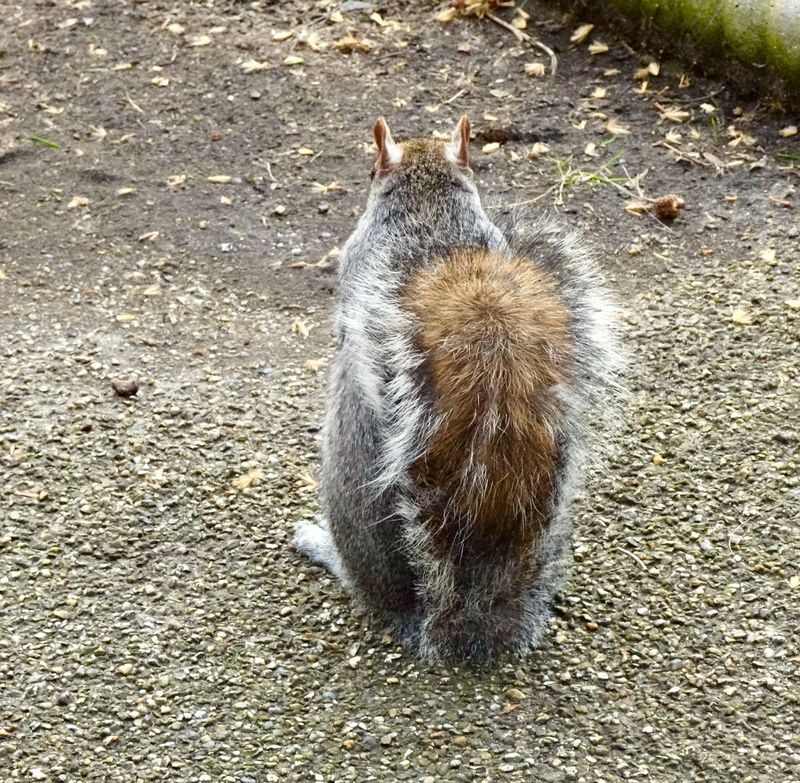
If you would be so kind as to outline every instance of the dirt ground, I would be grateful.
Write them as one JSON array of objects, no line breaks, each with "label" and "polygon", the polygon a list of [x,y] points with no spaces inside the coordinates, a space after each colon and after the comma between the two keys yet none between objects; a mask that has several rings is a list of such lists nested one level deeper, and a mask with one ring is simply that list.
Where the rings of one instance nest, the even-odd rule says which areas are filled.
[{"label": "dirt ground", "polygon": [[[6,0],[0,42],[0,780],[93,781],[551,781],[799,781],[800,551],[798,332],[800,300],[800,136],[790,134],[798,119],[775,101],[739,102],[729,87],[697,78],[656,52],[635,53],[599,28],[570,45],[579,22],[528,2],[528,29],[557,51],[557,79],[526,74],[525,65],[549,59],[490,20],[439,22],[435,4],[389,2],[157,2],[153,0]],[[574,572],[543,649],[489,671],[419,665],[352,605],[334,580],[290,551],[294,521],[312,517],[336,258],[364,202],[371,162],[370,129],[377,113],[386,115],[396,135],[445,133],[465,110],[474,119],[473,167],[486,202],[557,211],[593,236],[623,308],[632,397],[616,455],[576,509]],[[672,192],[687,205],[671,227],[630,205]],[[111,388],[111,379],[138,379],[139,394],[124,399]]]}]

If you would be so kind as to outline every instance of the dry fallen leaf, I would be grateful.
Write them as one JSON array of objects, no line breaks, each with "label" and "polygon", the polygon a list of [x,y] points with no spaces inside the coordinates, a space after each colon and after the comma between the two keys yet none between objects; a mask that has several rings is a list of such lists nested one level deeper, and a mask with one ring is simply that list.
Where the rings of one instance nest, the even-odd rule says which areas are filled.
[{"label": "dry fallen leaf", "polygon": [[514,28],[521,30],[527,29],[527,23],[530,18],[529,14],[521,8],[518,7],[515,11],[516,15],[511,23]]},{"label": "dry fallen leaf", "polygon": [[309,471],[303,471],[297,474],[296,479],[298,487],[304,487],[312,489],[317,489],[317,481]]},{"label": "dry fallen leaf", "polygon": [[291,327],[291,331],[304,337],[308,337],[309,333],[309,329],[307,325],[300,318],[296,317],[292,322]]},{"label": "dry fallen leaf", "polygon": [[74,209],[84,207],[89,207],[90,201],[88,198],[80,196],[74,196],[68,204],[66,209]]},{"label": "dry fallen leaf", "polygon": [[727,127],[727,134],[732,140],[728,142],[728,146],[733,147],[737,147],[740,145],[750,146],[756,143],[756,139],[740,130],[733,125]]},{"label": "dry fallen leaf", "polygon": [[584,150],[584,155],[591,157],[598,157],[599,153],[597,150],[596,144],[593,142],[588,142]]},{"label": "dry fallen leaf", "polygon": [[133,68],[133,63],[128,62],[121,63],[115,64],[112,68],[113,71],[124,71],[129,70]]},{"label": "dry fallen leaf", "polygon": [[665,138],[667,142],[674,145],[678,145],[681,143],[682,137],[681,133],[674,129],[671,129],[666,133]]},{"label": "dry fallen leaf", "polygon": [[187,175],[183,174],[178,175],[172,175],[168,177],[167,182],[167,186],[174,189],[179,189],[184,187],[187,179]]},{"label": "dry fallen leaf", "polygon": [[492,142],[485,144],[482,148],[482,152],[485,154],[492,154],[500,148],[500,142]]},{"label": "dry fallen leaf", "polygon": [[550,151],[550,147],[546,143],[540,142],[536,142],[527,150],[526,155],[530,159],[535,159],[545,154]]},{"label": "dry fallen leaf", "polygon": [[212,43],[212,39],[207,35],[202,34],[196,35],[188,36],[186,40],[188,46],[193,47],[201,47],[209,45]]},{"label": "dry fallen leaf", "polygon": [[654,76],[658,76],[660,72],[660,65],[658,62],[652,61],[647,65],[647,70],[650,74]]},{"label": "dry fallen leaf", "polygon": [[45,113],[53,115],[61,115],[64,111],[64,107],[55,107],[44,103],[39,105],[39,109]]},{"label": "dry fallen leaf", "polygon": [[[333,181],[327,185],[314,181],[311,186],[314,191],[318,193],[325,194],[332,192],[344,192],[345,188],[337,181]],[[450,138],[450,134],[448,134],[446,138]]]},{"label": "dry fallen leaf", "polygon": [[147,232],[143,234],[138,237],[138,241],[142,242],[146,241],[150,241],[156,239],[160,235],[160,231],[153,231]]},{"label": "dry fallen leaf", "polygon": [[366,39],[359,39],[349,33],[348,35],[332,43],[333,48],[343,53],[351,53],[355,51],[360,51],[366,53],[370,52],[373,48],[373,43]]},{"label": "dry fallen leaf", "polygon": [[136,320],[136,316],[132,314],[120,314],[115,317],[117,322],[122,323],[130,323]]},{"label": "dry fallen leaf", "polygon": [[316,268],[325,268],[329,266],[332,259],[338,258],[341,254],[341,250],[338,246],[334,246],[324,257],[317,262],[311,263],[301,261],[288,264],[287,267],[293,269]]},{"label": "dry fallen leaf", "polygon": [[275,42],[281,42],[287,40],[295,34],[292,30],[277,30],[272,33],[272,40]]},{"label": "dry fallen leaf", "polygon": [[232,182],[232,176],[228,175],[212,175],[207,177],[207,181],[213,184],[228,184]]},{"label": "dry fallen leaf", "polygon": [[753,323],[753,316],[751,312],[743,307],[739,307],[734,309],[731,316],[731,321],[736,324],[741,325],[749,325]]},{"label": "dry fallen leaf", "polygon": [[161,294],[161,286],[157,283],[146,288],[142,291],[142,295],[148,297],[157,296]]},{"label": "dry fallen leaf", "polygon": [[450,7],[437,14],[436,20],[442,23],[447,23],[451,21],[456,17],[457,13],[456,8]]},{"label": "dry fallen leaf", "polygon": [[245,61],[241,65],[241,69],[246,73],[250,73],[259,71],[264,70],[270,67],[268,63],[255,60],[256,59],[250,59]]},{"label": "dry fallen leaf", "polygon": [[649,210],[649,204],[641,201],[633,201],[625,204],[624,208],[626,212],[640,216],[646,214]]},{"label": "dry fallen leaf", "polygon": [[597,55],[605,53],[609,51],[608,45],[600,41],[595,40],[589,45],[588,50],[591,55]]},{"label": "dry fallen leaf", "polygon": [[250,487],[251,486],[257,486],[264,478],[264,473],[262,469],[258,468],[251,468],[244,474],[232,481],[231,484],[235,489],[241,491]]},{"label": "dry fallen leaf", "polygon": [[792,137],[798,134],[798,126],[793,125],[782,128],[782,129],[778,131],[778,135],[784,138]]},{"label": "dry fallen leaf", "polygon": [[170,81],[168,77],[157,76],[150,80],[152,84],[159,87],[164,87],[168,86]]},{"label": "dry fallen leaf", "polygon": [[135,101],[128,95],[126,93],[126,100],[128,103],[136,112],[144,114],[144,111],[139,104]]},{"label": "dry fallen leaf", "polygon": [[135,188],[128,187],[119,188],[115,193],[119,196],[125,196],[133,194],[136,192]]},{"label": "dry fallen leaf", "polygon": [[524,68],[526,75],[533,77],[540,77],[544,76],[546,72],[546,68],[544,64],[539,62],[533,62],[525,64]]},{"label": "dry fallen leaf", "polygon": [[785,304],[791,309],[796,310],[800,309],[800,297],[796,298],[792,298],[784,300],[784,304]]},{"label": "dry fallen leaf", "polygon": [[593,91],[590,96],[592,99],[599,100],[605,99],[607,96],[607,89],[603,87],[596,87]]},{"label": "dry fallen leaf", "polygon": [[181,24],[177,23],[171,23],[166,26],[166,30],[172,34],[178,36],[182,35],[185,31],[185,28]]},{"label": "dry fallen leaf", "polygon": [[605,127],[607,131],[613,135],[621,135],[630,134],[630,127],[619,124],[614,117],[607,122]]},{"label": "dry fallen leaf", "polygon": [[291,66],[300,65],[304,63],[304,58],[294,55],[289,55],[283,60],[283,64],[287,66]]},{"label": "dry fallen leaf", "polygon": [[307,360],[305,364],[306,368],[316,373],[320,371],[323,368],[327,361],[325,357],[318,359],[311,359]]},{"label": "dry fallen leaf", "polygon": [[583,43],[594,28],[594,24],[587,23],[581,25],[575,29],[570,37],[570,42],[574,44],[579,44]]},{"label": "dry fallen leaf", "polygon": [[676,106],[663,107],[658,104],[656,104],[662,118],[675,123],[682,123],[691,118],[691,113],[688,111]]}]

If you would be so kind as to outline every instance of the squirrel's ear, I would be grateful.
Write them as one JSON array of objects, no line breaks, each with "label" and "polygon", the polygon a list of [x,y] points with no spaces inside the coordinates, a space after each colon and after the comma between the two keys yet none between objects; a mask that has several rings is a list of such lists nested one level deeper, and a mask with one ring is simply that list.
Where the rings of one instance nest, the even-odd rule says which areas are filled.
[{"label": "squirrel's ear", "polygon": [[469,168],[469,157],[468,148],[470,133],[470,122],[468,117],[465,113],[460,119],[452,135],[451,140],[446,148],[448,156],[454,163],[465,169]]},{"label": "squirrel's ear", "polygon": [[378,155],[376,163],[376,169],[379,174],[388,172],[390,169],[399,164],[402,158],[402,148],[394,142],[390,130],[385,120],[382,116],[377,119],[373,129],[375,141],[378,149]]}]

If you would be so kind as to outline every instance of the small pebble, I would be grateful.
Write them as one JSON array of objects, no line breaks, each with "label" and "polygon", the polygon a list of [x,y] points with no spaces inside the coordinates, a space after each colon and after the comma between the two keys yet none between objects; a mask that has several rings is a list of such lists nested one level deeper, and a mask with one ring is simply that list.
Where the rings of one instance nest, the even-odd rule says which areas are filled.
[{"label": "small pebble", "polygon": [[128,379],[116,378],[111,380],[111,385],[116,394],[121,397],[126,398],[136,395],[139,389],[139,383],[134,379]]}]

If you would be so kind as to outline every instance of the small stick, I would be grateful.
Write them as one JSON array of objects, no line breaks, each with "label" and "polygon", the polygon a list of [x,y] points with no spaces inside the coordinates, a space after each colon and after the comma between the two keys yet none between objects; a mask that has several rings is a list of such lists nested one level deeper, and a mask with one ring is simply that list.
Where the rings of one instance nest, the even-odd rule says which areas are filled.
[{"label": "small stick", "polygon": [[623,553],[630,557],[640,565],[643,570],[647,570],[647,567],[643,561],[637,556],[633,553],[621,547],[613,547],[613,549]]},{"label": "small stick", "polygon": [[526,42],[538,48],[548,55],[550,59],[551,80],[556,77],[558,60],[552,49],[537,39],[514,27],[504,20],[492,14],[487,14],[487,18],[510,32],[521,42]]},{"label": "small stick", "polygon": [[690,162],[703,167],[709,167],[710,164],[699,159],[688,156],[683,153],[678,149],[667,142],[662,140],[654,142],[652,146],[663,147],[674,153],[678,158],[678,159]]}]

